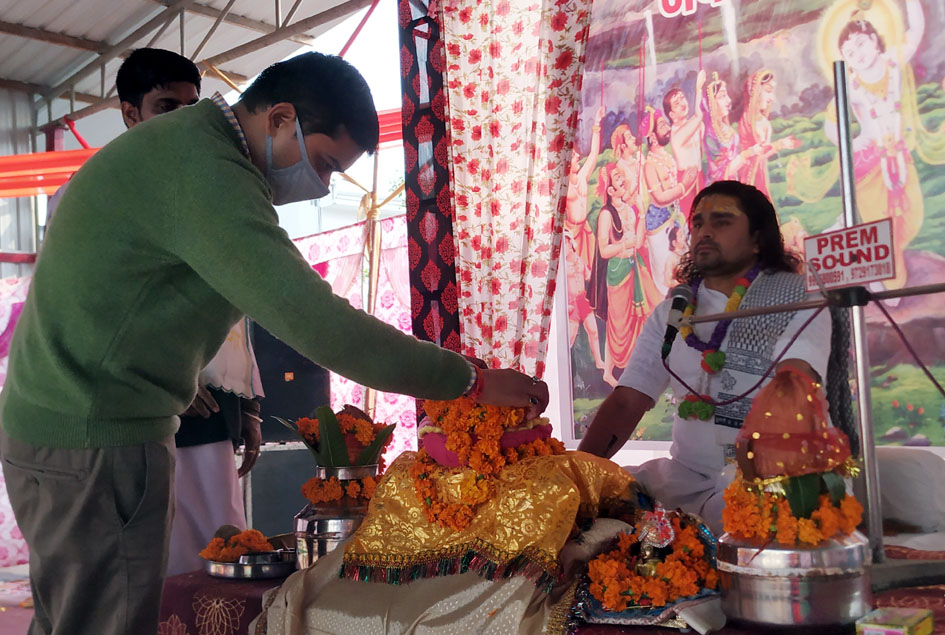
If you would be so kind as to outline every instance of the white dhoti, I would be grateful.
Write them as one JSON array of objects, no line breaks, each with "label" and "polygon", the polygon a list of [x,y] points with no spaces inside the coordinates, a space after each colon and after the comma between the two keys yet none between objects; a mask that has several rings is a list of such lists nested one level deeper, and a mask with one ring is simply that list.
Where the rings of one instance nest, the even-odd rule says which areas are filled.
[{"label": "white dhoti", "polygon": [[[729,413],[721,404],[709,421],[674,417],[672,436],[671,459],[658,459],[626,469],[638,480],[644,490],[667,508],[680,508],[701,517],[713,532],[721,533],[722,494],[735,475],[733,445],[743,418],[757,389],[750,391],[760,376],[742,372],[746,364],[744,355],[732,353],[732,335],[745,325],[736,320],[721,343],[720,349],[728,354],[726,365],[718,373],[708,374],[701,368],[702,354],[677,336],[667,360],[669,367],[696,393],[710,395],[715,401],[727,401],[750,390],[749,395],[737,400],[739,418],[722,416]],[[658,305],[643,327],[619,384],[642,392],[657,402],[669,386],[677,402],[683,400],[690,390],[667,372],[659,360],[670,307],[668,300]],[[822,377],[826,377],[831,328],[829,313],[823,311],[800,333],[812,310],[795,313],[782,328],[765,330],[764,324],[751,331],[763,333],[758,339],[770,338],[770,351],[763,351],[772,360],[783,353],[782,359],[798,358],[807,361]],[[696,315],[723,313],[728,297],[703,285],[699,289]],[[762,293],[768,275],[786,276],[790,274],[761,273],[744,300],[748,307],[753,293]],[[715,324],[703,322],[694,326],[695,333],[704,343],[710,340]],[[765,361],[760,370],[766,372],[769,362]]]},{"label": "white dhoti", "polygon": [[215,443],[178,448],[175,475],[176,509],[171,532],[167,576],[175,575],[201,569],[204,561],[197,554],[208,545],[220,525],[231,524],[242,530],[246,528],[243,498],[238,477],[232,441],[226,440]]}]

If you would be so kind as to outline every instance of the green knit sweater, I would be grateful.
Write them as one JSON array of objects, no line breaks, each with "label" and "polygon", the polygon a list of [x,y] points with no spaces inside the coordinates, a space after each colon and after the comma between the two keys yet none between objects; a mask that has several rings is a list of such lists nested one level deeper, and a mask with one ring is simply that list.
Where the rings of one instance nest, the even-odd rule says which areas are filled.
[{"label": "green knit sweater", "polygon": [[0,413],[4,430],[13,438],[43,446],[82,448],[133,444],[163,439],[174,433],[195,392],[198,372],[213,357],[232,325],[245,313],[310,359],[357,382],[382,390],[435,399],[453,399],[462,393],[471,377],[466,361],[458,355],[408,336],[351,306],[311,269],[280,226],[265,179],[242,152],[235,130],[212,102],[206,101],[142,123],[104,147],[74,176],[59,206],[35,270],[33,283],[15,332]]}]

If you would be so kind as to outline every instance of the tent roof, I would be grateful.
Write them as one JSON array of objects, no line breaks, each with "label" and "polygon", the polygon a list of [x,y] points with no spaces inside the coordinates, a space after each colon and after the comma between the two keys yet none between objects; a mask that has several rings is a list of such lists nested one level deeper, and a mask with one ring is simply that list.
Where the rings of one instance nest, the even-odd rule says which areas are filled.
[{"label": "tent roof", "polygon": [[[203,93],[230,90],[226,83],[208,68],[211,64],[239,84],[294,52],[356,11],[371,4],[371,0],[276,0],[267,3],[256,0],[43,0],[0,0],[0,88],[27,92],[34,95],[35,123],[41,127],[64,112],[78,118],[117,104],[113,91],[115,75],[124,55],[134,48],[152,46],[181,52],[205,70]],[[66,109],[60,101],[57,108],[47,107],[47,100],[66,99]]]}]

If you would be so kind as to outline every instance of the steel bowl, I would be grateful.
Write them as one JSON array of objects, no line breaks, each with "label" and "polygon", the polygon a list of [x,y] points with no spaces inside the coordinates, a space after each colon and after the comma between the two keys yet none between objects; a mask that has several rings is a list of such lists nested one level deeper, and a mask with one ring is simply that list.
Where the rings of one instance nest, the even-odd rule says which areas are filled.
[{"label": "steel bowl", "polygon": [[717,559],[723,611],[731,618],[759,624],[783,626],[812,626],[853,623],[872,609],[872,599],[869,570],[871,555],[868,541],[859,531],[840,540],[832,540],[815,549],[786,548],[771,544],[761,549],[726,534],[719,539]]},{"label": "steel bowl", "polygon": [[278,550],[270,552],[252,553],[242,555],[237,562],[225,562],[205,561],[205,569],[208,574],[217,577],[235,579],[262,579],[286,577],[296,569],[296,552],[292,550]]}]

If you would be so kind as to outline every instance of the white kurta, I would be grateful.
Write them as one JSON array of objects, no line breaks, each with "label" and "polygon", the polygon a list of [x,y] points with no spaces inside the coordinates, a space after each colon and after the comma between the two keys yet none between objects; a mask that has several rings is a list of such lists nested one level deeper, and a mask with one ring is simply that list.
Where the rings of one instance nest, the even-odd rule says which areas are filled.
[{"label": "white kurta", "polygon": [[[171,532],[167,575],[175,575],[201,569],[203,561],[197,554],[207,545],[220,525],[231,524],[242,530],[247,528],[242,491],[238,477],[232,442],[228,439],[220,442],[178,448],[175,472],[176,508]],[[199,383],[231,392],[245,398],[261,397],[263,392],[253,349],[248,333],[248,321],[245,317],[233,327],[217,354],[200,374]]]},{"label": "white kurta", "polygon": [[[639,466],[628,467],[644,488],[669,508],[678,507],[701,516],[713,531],[721,531],[721,493],[734,476],[734,466],[726,468],[725,446],[733,444],[738,430],[708,421],[681,419],[676,414],[673,424],[671,458],[649,461]],[[659,360],[671,302],[666,300],[659,304],[647,320],[638,338],[627,367],[619,379],[619,385],[633,388],[649,396],[656,402],[669,386],[674,400],[681,401],[690,392],[667,372]],[[720,391],[740,395],[754,382],[721,388],[721,373],[709,374],[701,369],[701,352],[688,346],[678,335],[667,360],[671,369],[698,392],[717,399]],[[821,377],[826,377],[830,343],[831,325],[829,313],[825,310],[811,322],[781,359],[797,358],[808,362]],[[728,297],[703,285],[699,288],[696,316],[723,312]],[[777,357],[814,310],[797,312],[777,340],[772,357]],[[698,323],[694,327],[695,334],[704,342],[710,339],[715,323]],[[727,335],[720,349],[727,350]],[[752,399],[757,390],[745,398]]]}]

